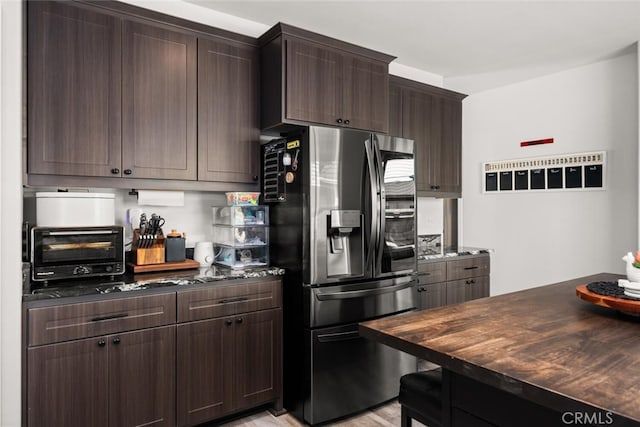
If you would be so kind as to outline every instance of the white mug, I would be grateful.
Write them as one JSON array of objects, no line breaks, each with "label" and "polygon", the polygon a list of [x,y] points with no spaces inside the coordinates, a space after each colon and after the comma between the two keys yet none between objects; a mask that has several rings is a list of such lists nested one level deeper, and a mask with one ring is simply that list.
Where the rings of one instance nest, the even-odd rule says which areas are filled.
[{"label": "white mug", "polygon": [[194,250],[194,260],[198,262],[201,267],[209,267],[212,263],[214,259],[213,246],[212,242],[196,242]]}]

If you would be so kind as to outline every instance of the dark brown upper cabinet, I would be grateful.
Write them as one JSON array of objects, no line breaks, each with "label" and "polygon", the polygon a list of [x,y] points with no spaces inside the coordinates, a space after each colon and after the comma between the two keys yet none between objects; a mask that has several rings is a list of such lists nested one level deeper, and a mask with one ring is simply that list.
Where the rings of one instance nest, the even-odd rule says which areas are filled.
[{"label": "dark brown upper cabinet", "polygon": [[123,120],[122,173],[134,178],[155,178],[195,180],[197,176],[197,142],[196,138],[197,78],[197,38],[192,35],[127,20],[123,24],[123,67],[122,116]]},{"label": "dark brown upper cabinet", "polygon": [[414,140],[415,146],[416,178],[416,187],[418,196],[439,197],[461,197],[461,153],[462,101],[466,95],[394,76],[390,76],[390,128],[393,134]]},{"label": "dark brown upper cabinet", "polygon": [[193,180],[197,178],[196,152],[197,40],[195,36],[123,19],[84,7],[53,2],[28,2],[28,45],[28,173],[39,174],[179,179]]},{"label": "dark brown upper cabinet", "polygon": [[252,46],[201,38],[199,42],[198,77],[198,180],[253,183],[259,179],[259,102],[258,98],[259,66],[258,49]]},{"label": "dark brown upper cabinet", "polygon": [[28,2],[27,86],[28,90],[27,115],[28,127],[26,184],[42,185],[230,191],[235,190],[255,190],[259,173],[259,57],[256,39],[172,17],[119,2]]},{"label": "dark brown upper cabinet", "polygon": [[276,128],[286,124],[321,124],[384,132],[388,131],[388,64],[394,57],[380,53],[284,24],[278,23],[260,38],[262,68],[261,73],[262,129]]},{"label": "dark brown upper cabinet", "polygon": [[26,2],[28,17],[28,79],[28,173],[97,176],[112,176],[112,169],[121,167],[121,21],[115,17],[60,3],[42,2]]}]

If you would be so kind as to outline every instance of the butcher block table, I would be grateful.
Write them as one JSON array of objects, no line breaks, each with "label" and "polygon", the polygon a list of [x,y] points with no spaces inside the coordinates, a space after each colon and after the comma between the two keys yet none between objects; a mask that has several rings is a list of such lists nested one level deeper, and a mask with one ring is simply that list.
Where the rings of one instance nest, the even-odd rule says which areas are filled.
[{"label": "butcher block table", "polygon": [[576,286],[597,281],[617,281],[620,275],[603,273],[499,296],[360,323],[361,335],[442,366],[444,426],[542,426],[591,425],[640,426],[640,317],[635,317],[582,300],[576,296]]}]

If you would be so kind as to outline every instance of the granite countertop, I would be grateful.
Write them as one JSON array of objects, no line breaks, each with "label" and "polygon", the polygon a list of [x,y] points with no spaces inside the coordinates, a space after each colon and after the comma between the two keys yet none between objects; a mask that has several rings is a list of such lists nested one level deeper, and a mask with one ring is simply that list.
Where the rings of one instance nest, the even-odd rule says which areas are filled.
[{"label": "granite countertop", "polygon": [[268,267],[258,267],[242,269],[233,269],[215,265],[207,268],[193,269],[189,270],[134,274],[128,271],[120,276],[97,278],[84,280],[80,279],[64,280],[44,286],[38,283],[32,282],[24,287],[23,296],[23,302],[47,299],[78,297],[92,295],[99,295],[175,287],[185,287],[236,279],[245,279],[284,275],[285,270],[281,268],[272,266]]},{"label": "granite countertop", "polygon": [[494,253],[492,249],[471,247],[448,247],[443,248],[437,247],[433,248],[429,247],[425,250],[418,248],[417,258],[419,262],[425,262],[443,259],[453,257]]}]

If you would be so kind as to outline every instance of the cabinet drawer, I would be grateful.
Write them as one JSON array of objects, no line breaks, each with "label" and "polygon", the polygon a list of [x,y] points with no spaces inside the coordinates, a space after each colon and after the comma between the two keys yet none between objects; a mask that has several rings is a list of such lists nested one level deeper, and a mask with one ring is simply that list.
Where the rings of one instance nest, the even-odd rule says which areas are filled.
[{"label": "cabinet drawer", "polygon": [[447,261],[447,280],[456,280],[478,276],[489,276],[489,255],[482,255],[480,256],[467,258],[456,260]]},{"label": "cabinet drawer", "polygon": [[442,282],[446,280],[446,262],[442,261],[440,262],[418,263],[418,276],[419,284],[428,284]]},{"label": "cabinet drawer", "polygon": [[176,312],[175,293],[163,294],[98,301],[28,309],[29,346],[39,345],[70,340],[171,324],[176,321]]},{"label": "cabinet drawer", "polygon": [[182,322],[199,320],[279,307],[281,306],[281,280],[267,280],[221,286],[215,286],[188,291],[178,292],[178,314],[177,312],[178,322]]}]

